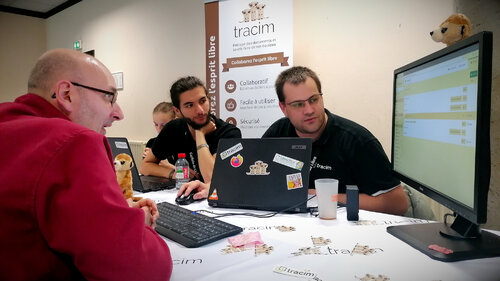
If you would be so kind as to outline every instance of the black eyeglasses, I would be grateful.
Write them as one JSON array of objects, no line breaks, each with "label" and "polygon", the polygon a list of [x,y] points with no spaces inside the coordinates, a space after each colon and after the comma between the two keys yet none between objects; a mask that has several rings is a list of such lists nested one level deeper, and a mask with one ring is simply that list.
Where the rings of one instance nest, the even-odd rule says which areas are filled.
[{"label": "black eyeglasses", "polygon": [[322,95],[322,93],[318,93],[320,94],[315,94],[313,95],[309,98],[305,100],[301,100],[293,101],[289,103],[286,103],[286,105],[288,105],[292,107],[294,109],[301,109],[305,107],[305,103],[307,102],[311,105],[313,105],[317,104],[320,99]]},{"label": "black eyeglasses", "polygon": [[81,84],[74,82],[70,81],[70,83],[76,86],[82,87],[87,89],[99,92],[105,94],[105,97],[109,100],[111,104],[115,104],[117,98],[117,94],[118,93],[105,90],[92,87]]}]

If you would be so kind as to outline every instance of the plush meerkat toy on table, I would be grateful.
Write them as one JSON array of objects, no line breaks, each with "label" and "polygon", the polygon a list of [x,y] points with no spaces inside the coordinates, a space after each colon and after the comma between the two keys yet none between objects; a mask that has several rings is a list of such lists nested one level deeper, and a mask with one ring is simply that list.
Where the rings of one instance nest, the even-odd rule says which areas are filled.
[{"label": "plush meerkat toy on table", "polygon": [[132,158],[129,154],[121,153],[116,156],[114,160],[114,165],[117,179],[118,183],[122,190],[124,196],[127,201],[136,201],[142,199],[139,197],[133,197],[133,191],[132,187],[133,185],[133,181],[131,169],[134,165]]},{"label": "plush meerkat toy on table", "polygon": [[449,46],[457,42],[470,36],[471,30],[471,23],[469,19],[465,15],[461,14],[452,14],[440,25],[438,29],[430,32],[432,39],[436,42],[440,42],[444,43]]}]

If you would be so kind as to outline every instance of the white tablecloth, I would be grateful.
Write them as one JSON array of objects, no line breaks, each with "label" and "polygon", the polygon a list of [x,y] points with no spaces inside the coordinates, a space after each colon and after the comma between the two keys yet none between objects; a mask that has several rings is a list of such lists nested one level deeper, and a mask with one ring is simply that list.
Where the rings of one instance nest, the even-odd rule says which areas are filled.
[{"label": "white tablecloth", "polygon": [[[360,210],[358,222],[347,222],[345,208],[339,208],[336,220],[322,220],[309,214],[280,214],[271,218],[258,218],[243,216],[224,217],[220,219],[244,228],[243,233],[258,232],[265,245],[247,247],[242,251],[229,248],[229,241],[225,239],[197,248],[187,248],[168,239],[164,238],[170,248],[174,265],[172,280],[257,280],[262,281],[277,280],[411,280],[474,281],[478,280],[491,281],[500,281],[500,258],[489,258],[447,263],[431,259],[385,231],[387,226],[412,223],[428,223],[428,221]],[[210,210],[218,213],[237,212],[268,213],[260,211],[213,208],[205,200],[186,206],[190,210]],[[170,190],[136,195],[150,198],[158,202],[174,202],[176,191]],[[314,199],[308,204],[315,205]]]}]

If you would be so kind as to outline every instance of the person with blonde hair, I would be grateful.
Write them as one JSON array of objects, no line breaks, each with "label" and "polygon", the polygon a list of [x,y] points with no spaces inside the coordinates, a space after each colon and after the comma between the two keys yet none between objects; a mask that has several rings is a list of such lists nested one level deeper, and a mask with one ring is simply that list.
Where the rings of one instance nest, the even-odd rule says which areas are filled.
[{"label": "person with blonde hair", "polygon": [[[171,102],[161,102],[155,106],[152,113],[153,117],[153,122],[156,130],[158,134],[159,134],[166,124],[175,119],[176,115]],[[145,146],[145,149],[143,153],[143,159],[149,153],[157,137],[155,137],[148,140]]]},{"label": "person with blonde hair", "polygon": [[[160,133],[162,129],[163,129],[165,125],[176,118],[176,115],[171,102],[159,102],[161,103],[157,104],[153,110],[153,122],[157,133]],[[156,138],[157,137],[153,138],[152,138],[147,142],[146,147],[151,148]]]}]

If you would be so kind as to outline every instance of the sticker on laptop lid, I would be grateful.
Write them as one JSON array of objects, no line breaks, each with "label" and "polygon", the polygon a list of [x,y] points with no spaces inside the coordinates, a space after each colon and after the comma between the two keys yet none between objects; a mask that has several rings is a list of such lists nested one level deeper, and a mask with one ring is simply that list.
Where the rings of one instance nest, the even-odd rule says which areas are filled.
[{"label": "sticker on laptop lid", "polygon": [[299,171],[303,169],[304,163],[295,159],[276,153],[274,157],[273,162],[295,169],[299,170]]},{"label": "sticker on laptop lid", "polygon": [[241,166],[243,162],[243,158],[239,153],[237,156],[233,156],[230,161],[231,166],[235,168],[237,168]]},{"label": "sticker on laptop lid", "polygon": [[236,153],[244,149],[241,143],[239,143],[231,147],[220,153],[220,156],[222,160],[223,160]]},{"label": "sticker on laptop lid", "polygon": [[209,198],[211,200],[218,200],[218,197],[216,189],[215,188]]},{"label": "sticker on laptop lid", "polygon": [[288,190],[299,189],[297,188],[302,188],[303,186],[302,176],[301,173],[295,173],[297,174],[292,174],[286,175],[287,181],[287,186]]},{"label": "sticker on laptop lid", "polygon": [[123,149],[128,149],[127,143],[123,141],[115,141],[114,143],[116,147],[116,148]]},{"label": "sticker on laptop lid", "polygon": [[249,172],[246,172],[247,175],[268,175],[271,173],[267,171],[268,164],[263,162],[264,161],[256,160],[255,163],[249,166]]}]

